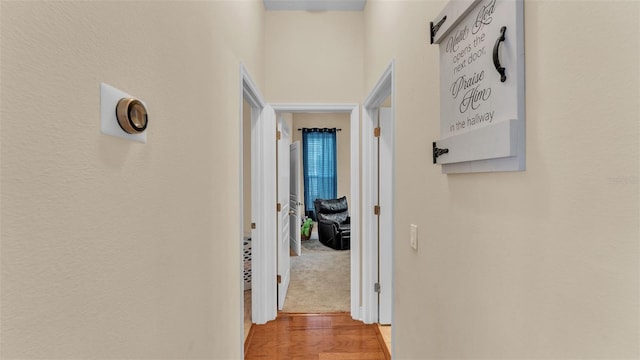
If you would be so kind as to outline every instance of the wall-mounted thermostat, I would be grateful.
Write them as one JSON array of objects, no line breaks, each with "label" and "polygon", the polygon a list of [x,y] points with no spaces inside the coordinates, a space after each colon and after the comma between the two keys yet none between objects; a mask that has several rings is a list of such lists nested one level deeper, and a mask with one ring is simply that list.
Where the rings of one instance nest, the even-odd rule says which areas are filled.
[{"label": "wall-mounted thermostat", "polygon": [[101,97],[101,131],[105,134],[139,142],[146,143],[146,130],[148,123],[148,119],[147,108],[143,101],[128,94],[105,83],[101,83],[100,89]]},{"label": "wall-mounted thermostat", "polygon": [[120,99],[116,108],[116,117],[121,128],[126,132],[130,134],[137,134],[142,132],[146,129],[148,121],[146,107],[139,100],[132,98],[123,98]]}]

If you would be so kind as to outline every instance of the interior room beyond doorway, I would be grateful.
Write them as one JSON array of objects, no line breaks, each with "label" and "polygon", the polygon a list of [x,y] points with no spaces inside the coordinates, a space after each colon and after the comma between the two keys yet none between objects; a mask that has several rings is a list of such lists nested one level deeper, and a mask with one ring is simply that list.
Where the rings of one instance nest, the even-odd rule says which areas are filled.
[{"label": "interior room beyond doorway", "polygon": [[[351,282],[350,271],[350,255],[348,250],[334,250],[318,242],[317,224],[315,223],[310,239],[302,242],[302,256],[296,256],[295,252],[291,250],[291,280],[282,311],[300,313],[345,312],[349,312],[351,304],[350,299]],[[277,113],[277,119],[286,123],[286,127],[291,129],[291,143],[298,142],[302,153],[303,143],[303,129],[337,129],[335,137],[336,157],[336,198],[345,196],[349,205],[351,205],[351,145],[350,114],[343,112],[307,112],[285,113]],[[300,202],[299,218],[297,226],[301,225],[305,216],[305,209],[313,209],[313,204],[301,197]],[[301,161],[297,178],[301,194],[304,194],[304,167]]]}]

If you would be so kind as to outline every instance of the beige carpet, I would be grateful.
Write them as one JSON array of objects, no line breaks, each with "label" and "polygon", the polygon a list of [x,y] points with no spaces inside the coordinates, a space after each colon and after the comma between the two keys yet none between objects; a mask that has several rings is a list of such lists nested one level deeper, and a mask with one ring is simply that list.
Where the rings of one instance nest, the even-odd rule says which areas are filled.
[{"label": "beige carpet", "polygon": [[283,310],[285,312],[308,313],[350,312],[350,250],[337,251],[325,246],[317,240],[317,234],[314,230],[310,240],[302,242],[302,256],[291,256],[291,279]]}]

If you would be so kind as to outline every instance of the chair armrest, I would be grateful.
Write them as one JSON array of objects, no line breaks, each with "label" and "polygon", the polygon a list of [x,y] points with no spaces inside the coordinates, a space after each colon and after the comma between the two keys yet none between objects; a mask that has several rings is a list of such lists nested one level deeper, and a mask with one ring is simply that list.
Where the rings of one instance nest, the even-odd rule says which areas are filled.
[{"label": "chair armrest", "polygon": [[337,221],[335,221],[328,219],[323,219],[321,222],[319,219],[318,224],[318,226],[330,226],[336,229],[338,229],[340,225]]}]

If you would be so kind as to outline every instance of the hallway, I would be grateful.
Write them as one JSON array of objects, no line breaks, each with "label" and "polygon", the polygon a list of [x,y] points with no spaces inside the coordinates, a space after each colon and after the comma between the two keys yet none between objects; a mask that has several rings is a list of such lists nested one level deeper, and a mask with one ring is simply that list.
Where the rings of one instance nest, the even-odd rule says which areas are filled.
[{"label": "hallway", "polygon": [[[349,107],[353,151],[352,194],[349,204],[352,219],[351,249],[359,247],[360,256],[350,262],[353,290],[350,316],[368,323],[376,321],[377,282],[366,269],[376,269],[375,246],[367,232],[380,224],[364,218],[393,212],[392,272],[393,358],[398,359],[640,359],[640,1],[448,0],[368,1],[362,11],[278,11],[266,9],[263,0],[147,1],[33,1],[0,1],[0,359],[243,359],[244,227],[275,237],[277,224],[276,178],[260,164],[251,193],[262,193],[263,211],[244,217],[244,156],[274,158],[276,133],[270,111],[263,114],[273,132],[258,122],[261,109]],[[248,357],[292,356],[311,349],[313,358],[380,355],[376,329],[337,317],[311,318],[288,316],[255,328]],[[448,174],[433,159],[435,142],[495,127],[511,138],[513,117],[492,115],[490,124],[476,122],[481,109],[459,107],[491,87],[494,110],[517,105],[525,120],[524,141],[495,142],[502,154],[512,154],[512,144],[525,145],[524,171]],[[366,170],[369,149],[391,132],[380,131],[378,139],[365,104],[383,99],[367,95],[383,84],[393,90],[393,189],[390,206],[373,203],[365,191],[376,173]],[[148,111],[145,143],[103,133],[103,124],[120,127],[100,95],[103,82],[144,103]],[[253,236],[255,265],[269,268],[252,285],[256,323],[264,324],[276,316],[277,262],[271,261],[273,241],[260,242]],[[510,68],[509,44],[517,28],[509,27],[502,41],[501,10],[506,3],[521,3],[524,11],[515,15],[524,36],[524,67]],[[246,132],[268,149],[245,153],[242,122],[245,84],[259,89],[246,97],[264,99],[250,119],[265,132]],[[455,31],[454,12],[442,23],[447,4],[480,5],[467,31]],[[517,76],[524,77],[524,98],[518,103],[506,103],[498,90],[508,92]],[[441,78],[444,60],[458,61],[448,74],[466,77],[455,89]],[[447,128],[442,126],[442,109],[458,110],[460,119]],[[446,40],[444,55],[431,41],[431,23]],[[484,161],[485,149],[470,142],[463,152]],[[485,69],[470,72],[481,54]],[[378,81],[393,63],[393,78]],[[484,37],[472,33],[475,24],[483,29]],[[505,68],[506,82],[497,70]]]},{"label": "hallway", "polygon": [[364,324],[358,321],[352,320],[348,313],[316,314],[294,314],[280,313],[277,319],[264,325],[253,325],[245,346],[245,359],[316,359],[320,360],[337,359],[391,359],[377,324]]}]

